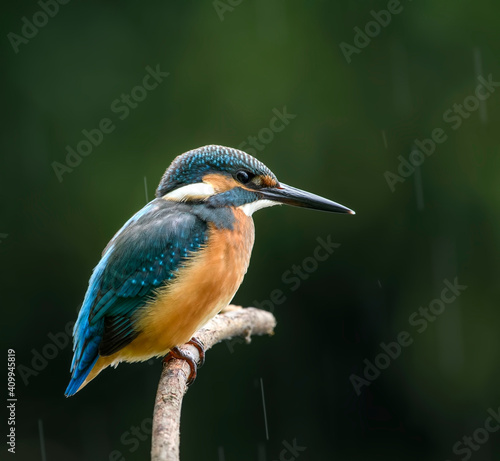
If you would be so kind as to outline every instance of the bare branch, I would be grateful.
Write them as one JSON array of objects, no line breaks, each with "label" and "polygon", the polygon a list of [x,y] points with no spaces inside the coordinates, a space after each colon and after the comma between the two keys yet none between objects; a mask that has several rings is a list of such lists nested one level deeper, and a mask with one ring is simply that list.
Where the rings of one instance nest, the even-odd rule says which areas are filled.
[{"label": "bare branch", "polygon": [[[174,359],[164,365],[157,392],[154,411],[152,441],[152,461],[179,461],[180,423],[181,406],[183,397],[187,390],[187,382],[190,372],[189,366],[185,360]],[[224,312],[216,316],[197,332],[194,336],[202,342],[207,350],[219,342],[236,337],[243,337],[248,344],[251,340],[251,335],[272,335],[276,322],[274,316],[269,312],[253,308],[240,308],[236,306],[229,306]],[[197,348],[189,343],[178,348],[183,352],[189,355],[198,363],[200,358]]]}]

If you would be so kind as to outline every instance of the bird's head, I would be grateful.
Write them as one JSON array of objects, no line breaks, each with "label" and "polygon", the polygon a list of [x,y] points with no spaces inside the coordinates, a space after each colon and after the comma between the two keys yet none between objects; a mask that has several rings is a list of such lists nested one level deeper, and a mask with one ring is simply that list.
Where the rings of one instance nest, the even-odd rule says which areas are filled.
[{"label": "bird's head", "polygon": [[190,151],[178,156],[166,171],[161,180],[156,192],[157,197],[173,201],[197,203],[203,202],[210,206],[219,207],[227,206],[240,207],[249,216],[258,209],[279,204],[285,204],[330,212],[355,214],[352,210],[337,203],[311,193],[300,190],[279,182],[271,170],[262,163],[245,152],[230,148],[213,145],[209,145]]}]

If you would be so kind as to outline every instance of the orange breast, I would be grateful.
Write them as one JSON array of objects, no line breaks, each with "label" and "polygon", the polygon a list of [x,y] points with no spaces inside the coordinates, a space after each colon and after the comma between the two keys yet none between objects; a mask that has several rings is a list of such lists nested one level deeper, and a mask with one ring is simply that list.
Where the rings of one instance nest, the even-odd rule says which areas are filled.
[{"label": "orange breast", "polygon": [[142,332],[136,339],[115,355],[114,359],[134,361],[146,359],[156,355],[164,355],[174,346],[183,344],[189,340],[195,332],[230,302],[240,285],[247,270],[254,241],[254,229],[253,220],[237,208],[234,212],[236,218],[233,230],[218,229],[213,226],[209,227],[209,236],[206,247],[195,255],[186,266],[179,270],[178,275],[173,283],[159,291],[157,298],[138,312],[137,328]]}]

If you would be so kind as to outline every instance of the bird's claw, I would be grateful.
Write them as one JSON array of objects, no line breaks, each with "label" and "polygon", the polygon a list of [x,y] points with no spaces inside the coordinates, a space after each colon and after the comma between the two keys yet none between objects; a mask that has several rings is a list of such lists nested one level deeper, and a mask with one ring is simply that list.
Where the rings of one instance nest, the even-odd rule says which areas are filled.
[{"label": "bird's claw", "polygon": [[[182,351],[176,346],[171,349],[167,355],[163,359],[164,364],[168,363],[171,359],[178,359],[183,360],[187,362],[190,368],[190,373],[187,381],[187,385],[190,386],[195,380],[197,376],[197,372],[198,366],[192,357]],[[194,337],[185,344],[190,344],[197,348],[199,352],[200,362],[199,367],[203,366],[205,359],[205,350],[203,345],[197,338]]]},{"label": "bird's claw", "polygon": [[201,367],[204,365],[205,361],[205,348],[203,344],[198,338],[194,337],[193,337],[186,343],[193,345],[198,350],[199,354],[200,362],[198,366]]}]

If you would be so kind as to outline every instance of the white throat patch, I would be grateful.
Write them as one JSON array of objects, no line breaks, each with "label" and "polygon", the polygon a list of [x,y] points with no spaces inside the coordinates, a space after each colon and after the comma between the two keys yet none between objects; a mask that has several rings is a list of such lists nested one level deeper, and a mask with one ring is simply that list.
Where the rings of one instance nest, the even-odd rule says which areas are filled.
[{"label": "white throat patch", "polygon": [[215,194],[214,188],[209,184],[201,182],[187,185],[174,190],[166,195],[162,198],[166,200],[179,201],[184,201],[198,199],[205,199]]},{"label": "white throat patch", "polygon": [[263,199],[265,200],[258,200],[253,202],[247,203],[237,208],[241,209],[247,216],[252,216],[252,214],[256,211],[260,209],[277,205],[281,205],[281,203]]}]

